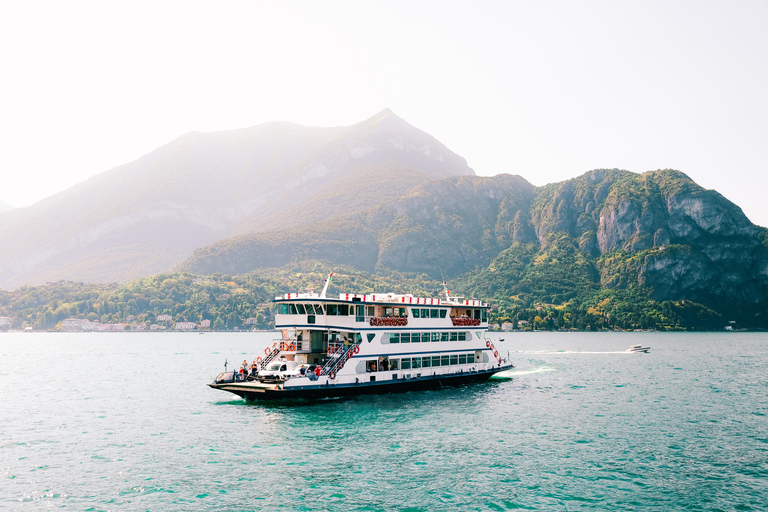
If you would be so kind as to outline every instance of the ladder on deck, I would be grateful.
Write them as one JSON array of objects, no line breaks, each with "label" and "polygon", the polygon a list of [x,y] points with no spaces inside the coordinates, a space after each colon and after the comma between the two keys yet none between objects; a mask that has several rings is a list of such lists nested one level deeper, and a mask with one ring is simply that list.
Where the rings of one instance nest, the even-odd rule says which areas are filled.
[{"label": "ladder on deck", "polygon": [[266,368],[267,364],[277,358],[282,352],[282,347],[290,345],[292,343],[297,343],[295,336],[287,340],[283,339],[279,341],[275,341],[272,346],[270,354],[265,355],[260,365],[260,369]]},{"label": "ladder on deck", "polygon": [[[360,345],[353,343],[349,345],[338,345],[338,349],[326,363],[322,366],[322,374],[330,377],[332,373],[335,378],[336,373],[341,370],[346,362],[355,354],[354,349]],[[339,357],[332,357],[336,355]]]}]

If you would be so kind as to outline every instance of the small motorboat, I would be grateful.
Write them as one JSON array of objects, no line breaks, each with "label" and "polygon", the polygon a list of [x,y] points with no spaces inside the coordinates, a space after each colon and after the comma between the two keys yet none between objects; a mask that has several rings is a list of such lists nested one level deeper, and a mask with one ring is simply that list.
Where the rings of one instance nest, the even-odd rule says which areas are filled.
[{"label": "small motorboat", "polygon": [[646,353],[650,351],[650,347],[644,347],[641,345],[633,345],[629,347],[631,348],[626,349],[626,352],[630,352],[634,353],[635,352],[642,353]]}]

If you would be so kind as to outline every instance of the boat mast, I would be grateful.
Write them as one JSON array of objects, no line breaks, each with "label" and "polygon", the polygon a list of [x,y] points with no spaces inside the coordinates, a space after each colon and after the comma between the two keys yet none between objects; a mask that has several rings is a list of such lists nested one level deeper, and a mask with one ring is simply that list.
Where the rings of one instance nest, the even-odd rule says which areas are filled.
[{"label": "boat mast", "polygon": [[324,286],[320,295],[320,298],[326,298],[326,293],[333,274],[333,270],[329,271],[329,272],[325,282]]},{"label": "boat mast", "polygon": [[445,279],[441,268],[440,268],[442,280],[443,288],[444,286],[444,291],[446,298],[446,299],[449,303],[451,300],[449,295],[449,291],[447,287],[447,283]]}]

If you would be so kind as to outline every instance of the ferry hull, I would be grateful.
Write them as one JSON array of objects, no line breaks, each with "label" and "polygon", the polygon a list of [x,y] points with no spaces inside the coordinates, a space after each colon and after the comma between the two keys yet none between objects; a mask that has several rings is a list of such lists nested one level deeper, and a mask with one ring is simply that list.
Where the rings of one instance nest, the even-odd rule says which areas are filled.
[{"label": "ferry hull", "polygon": [[346,384],[325,384],[297,387],[284,388],[277,384],[235,383],[208,384],[212,388],[229,392],[237,395],[248,401],[289,399],[310,399],[399,392],[438,388],[448,386],[454,386],[487,380],[496,373],[513,368],[513,365],[510,364],[484,371],[459,373],[447,375],[428,375],[417,378]]}]

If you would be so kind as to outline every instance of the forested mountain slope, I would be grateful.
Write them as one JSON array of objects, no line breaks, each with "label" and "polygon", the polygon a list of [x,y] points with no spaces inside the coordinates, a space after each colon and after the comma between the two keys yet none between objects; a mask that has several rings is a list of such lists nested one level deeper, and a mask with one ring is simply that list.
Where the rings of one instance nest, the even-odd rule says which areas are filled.
[{"label": "forested mountain slope", "polygon": [[409,125],[388,109],[354,126],[331,128],[304,127],[288,123],[269,123],[246,129],[212,133],[189,133],[129,164],[107,171],[32,206],[0,213],[0,288],[64,279],[94,282],[119,281],[163,271],[191,254],[192,250],[233,235],[294,227],[324,220],[342,212],[357,211],[398,197],[417,184],[444,177],[475,173],[464,160],[429,135]]}]

